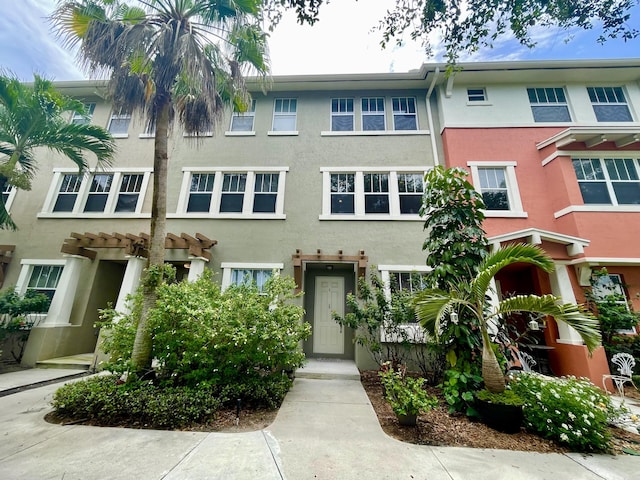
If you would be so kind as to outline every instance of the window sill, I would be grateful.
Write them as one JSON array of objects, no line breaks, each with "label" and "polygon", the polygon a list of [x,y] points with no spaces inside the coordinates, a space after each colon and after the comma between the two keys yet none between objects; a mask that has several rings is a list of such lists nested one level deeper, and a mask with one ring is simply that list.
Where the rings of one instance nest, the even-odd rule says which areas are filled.
[{"label": "window sill", "polygon": [[349,214],[331,214],[327,215],[320,215],[318,220],[357,221],[424,221],[424,219],[417,214],[394,215],[386,214],[365,214],[361,215]]},{"label": "window sill", "polygon": [[297,130],[295,131],[268,131],[267,134],[269,136],[298,136],[298,132]]},{"label": "window sill", "polygon": [[[411,343],[417,344],[426,343],[427,336],[423,328],[417,323],[413,324],[405,324],[395,327],[405,332],[407,336],[407,340]],[[390,332],[383,328],[380,334],[380,341],[384,343],[399,343],[403,341],[403,337],[401,335]]]},{"label": "window sill", "polygon": [[235,136],[239,137],[254,136],[256,135],[255,131],[225,131],[225,136]]},{"label": "window sill", "polygon": [[269,213],[265,213],[261,214],[257,213],[246,214],[238,213],[189,213],[186,212],[182,213],[175,213],[167,214],[167,218],[177,219],[178,218],[201,219],[222,219],[245,220],[286,220],[286,214],[282,213],[277,213],[273,214]]},{"label": "window sill", "polygon": [[484,210],[483,212],[486,218],[528,218],[528,213],[520,211],[490,211]]},{"label": "window sill", "polygon": [[640,213],[640,205],[597,205],[573,205],[555,212],[553,217],[558,218],[571,213],[584,212],[625,213],[623,212],[632,213]]},{"label": "window sill", "polygon": [[122,139],[129,138],[129,134],[127,133],[112,133],[111,136],[115,139]]},{"label": "window sill", "polygon": [[430,135],[430,130],[382,130],[360,131],[353,131],[321,131],[320,133],[322,137],[342,136],[395,136],[418,135]]},{"label": "window sill", "polygon": [[86,213],[82,212],[78,213],[64,212],[57,213],[53,212],[41,212],[37,214],[37,218],[66,219],[110,219],[135,218],[139,219],[142,218],[146,219],[151,218],[150,213],[98,213],[100,212],[92,213]]},{"label": "window sill", "polygon": [[193,134],[183,133],[183,137],[188,138],[196,138],[207,137],[211,137],[213,136],[213,132],[209,131],[210,132],[203,132],[199,134],[191,133]]},{"label": "window sill", "polygon": [[494,105],[490,102],[486,101],[467,101],[466,104],[468,106],[490,106]]},{"label": "window sill", "polygon": [[155,134],[143,133],[142,133],[138,135],[138,138],[145,139],[153,139],[155,138]]}]

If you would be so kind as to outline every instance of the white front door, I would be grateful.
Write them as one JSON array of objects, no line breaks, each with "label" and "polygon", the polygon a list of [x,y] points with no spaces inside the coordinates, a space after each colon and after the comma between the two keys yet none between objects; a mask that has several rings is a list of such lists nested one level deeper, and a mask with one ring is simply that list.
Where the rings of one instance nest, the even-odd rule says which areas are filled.
[{"label": "white front door", "polygon": [[332,312],[336,312],[339,316],[344,316],[344,303],[345,299],[344,290],[344,277],[323,277],[316,277],[314,308],[313,339],[313,353],[318,354],[344,354],[344,336],[343,329],[332,317]]}]

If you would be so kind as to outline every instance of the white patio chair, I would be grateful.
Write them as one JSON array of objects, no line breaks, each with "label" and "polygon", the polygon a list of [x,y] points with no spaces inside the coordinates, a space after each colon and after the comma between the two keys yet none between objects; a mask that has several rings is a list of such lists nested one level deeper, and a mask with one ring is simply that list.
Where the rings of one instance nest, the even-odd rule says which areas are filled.
[{"label": "white patio chair", "polygon": [[517,353],[524,372],[532,372],[534,367],[537,363],[535,359],[530,354],[518,350]]},{"label": "white patio chair", "polygon": [[603,385],[606,392],[609,393],[606,385],[606,379],[611,379],[613,382],[620,396],[624,398],[624,384],[630,382],[637,390],[638,388],[634,383],[632,378],[633,372],[633,368],[636,362],[633,356],[628,353],[618,352],[611,358],[611,362],[617,366],[618,374],[603,375]]}]

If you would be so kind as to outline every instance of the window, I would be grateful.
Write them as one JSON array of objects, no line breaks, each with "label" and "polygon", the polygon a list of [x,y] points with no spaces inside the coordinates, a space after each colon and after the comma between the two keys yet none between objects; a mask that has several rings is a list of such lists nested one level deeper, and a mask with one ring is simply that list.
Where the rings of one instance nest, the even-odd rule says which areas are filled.
[{"label": "window", "polygon": [[2,192],[2,199],[6,210],[9,211],[16,195],[17,189],[10,184],[6,183]]},{"label": "window", "polygon": [[468,102],[473,103],[482,102],[486,102],[487,98],[486,96],[486,92],[484,88],[468,88],[467,90]]},{"label": "window", "polygon": [[387,173],[366,173],[364,176],[364,183],[365,213],[389,213],[389,179]]},{"label": "window", "polygon": [[527,88],[527,91],[535,123],[536,122],[570,122],[571,119],[564,89],[560,87],[554,87],[552,88]]},{"label": "window", "polygon": [[256,101],[251,99],[251,103],[248,108],[246,112],[239,112],[236,110],[233,111],[231,122],[231,131],[246,132],[250,132],[254,131],[254,125],[255,113]]},{"label": "window", "polygon": [[638,175],[638,165],[636,159],[626,158],[590,158],[586,159],[573,159],[573,165],[583,199],[585,204],[628,205],[635,205],[640,204],[640,179]]},{"label": "window", "polygon": [[[380,277],[383,283],[385,296],[390,302],[393,294],[404,296],[404,294],[412,294],[422,290],[427,287],[425,280],[427,273],[432,269],[425,265],[379,265]],[[419,330],[405,330],[408,336],[411,341],[424,341],[424,333],[417,324],[417,319],[414,318],[407,324]],[[393,342],[393,336],[386,332],[387,339]]]},{"label": "window", "polygon": [[92,216],[96,214],[121,214],[140,213],[145,192],[152,169],[145,169],[145,172],[121,172],[123,171],[93,173],[83,176],[73,173],[66,173],[64,169],[57,169],[54,173],[52,185],[43,210],[39,216],[46,216],[53,213],[60,217],[62,213],[70,213],[76,216]]},{"label": "window", "polygon": [[127,113],[114,114],[112,113],[109,123],[108,129],[111,134],[115,137],[124,137],[128,136],[128,132],[129,124],[131,119],[131,115]]},{"label": "window", "polygon": [[622,87],[588,87],[587,89],[596,117],[599,122],[622,122],[633,121]]},{"label": "window", "polygon": [[516,162],[504,161],[476,161],[466,163],[471,169],[473,184],[482,196],[486,208],[484,212],[486,217],[512,217],[523,218],[528,216],[523,210],[515,170]]},{"label": "window", "polygon": [[354,131],[354,102],[352,98],[332,98],[331,117],[331,131]]},{"label": "window", "polygon": [[509,198],[505,172],[504,168],[478,168],[478,174],[480,181],[480,190],[487,210],[510,210]]},{"label": "window", "polygon": [[[604,275],[596,275],[592,280],[592,293],[596,299],[601,300],[611,296],[615,296],[614,303],[619,305],[627,312],[631,312],[623,281],[621,275],[617,274],[606,274]],[[636,332],[635,328],[617,330],[618,333],[629,334],[635,334]]]},{"label": "window", "polygon": [[362,130],[367,131],[384,131],[386,128],[384,98],[378,97],[380,98],[362,98],[361,101],[362,123]]},{"label": "window", "polygon": [[33,265],[26,290],[32,290],[44,294],[52,300],[63,270],[63,265]]},{"label": "window", "polygon": [[238,285],[255,284],[262,293],[268,279],[274,275],[278,275],[280,271],[284,267],[282,263],[227,263],[223,262],[221,266],[223,270],[222,287],[224,289],[232,285]]},{"label": "window", "polygon": [[417,118],[415,98],[407,97],[408,98],[403,97],[401,98],[392,98],[394,125],[394,130],[417,130]]},{"label": "window", "polygon": [[86,116],[78,113],[74,113],[71,120],[71,124],[89,124],[91,121],[96,105],[95,103],[86,103],[84,105],[86,112]]},{"label": "window", "polygon": [[393,171],[386,170],[382,167],[362,168],[352,169],[346,167],[320,169],[323,174],[323,207],[320,219],[331,220],[368,220],[412,220],[419,219],[419,212],[422,201],[424,172],[417,173],[414,168],[402,167]]},{"label": "window", "polygon": [[426,288],[425,272],[392,272],[390,274],[390,287],[392,292],[401,292],[416,293]]},{"label": "window", "polygon": [[278,99],[275,99],[272,131],[296,131],[296,125],[297,100],[292,98],[282,98]]},{"label": "window", "polygon": [[191,214],[203,214],[208,217],[215,216],[230,218],[256,217],[261,218],[284,218],[284,179],[287,167],[268,167],[263,170],[257,171],[250,170],[244,171],[200,171],[193,169],[184,169],[185,174],[180,198],[178,204],[177,217],[184,213]]},{"label": "window", "polygon": [[400,213],[405,214],[419,214],[422,203],[422,198],[424,190],[423,175],[414,173],[398,173],[398,186],[400,206]]}]

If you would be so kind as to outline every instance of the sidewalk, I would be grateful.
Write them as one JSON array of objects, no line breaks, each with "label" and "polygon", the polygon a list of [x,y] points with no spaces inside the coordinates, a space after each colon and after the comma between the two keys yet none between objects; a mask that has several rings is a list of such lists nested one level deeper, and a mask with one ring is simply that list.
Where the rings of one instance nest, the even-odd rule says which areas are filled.
[{"label": "sidewalk", "polygon": [[[53,425],[44,422],[43,417],[50,409],[49,402],[59,383],[0,397],[0,424],[4,433],[0,448],[0,478],[11,480],[26,479],[140,479],[302,480],[453,479],[551,479],[555,480],[594,479],[638,479],[640,470],[640,457],[572,454],[567,455],[413,445],[394,440],[384,434],[360,382],[335,375],[333,379],[315,378],[307,372],[300,372],[274,423],[264,431],[232,434],[220,433],[164,431]],[[0,386],[17,383],[16,376],[8,383],[0,374]],[[45,371],[50,376],[60,372]]]}]

